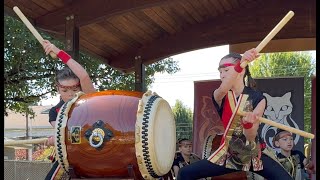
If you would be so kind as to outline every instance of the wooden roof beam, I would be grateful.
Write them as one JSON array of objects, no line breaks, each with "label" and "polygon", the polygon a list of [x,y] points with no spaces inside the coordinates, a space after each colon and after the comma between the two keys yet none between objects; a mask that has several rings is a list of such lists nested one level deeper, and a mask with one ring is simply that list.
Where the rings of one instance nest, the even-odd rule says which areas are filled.
[{"label": "wooden roof beam", "polygon": [[[109,58],[109,63],[111,66],[132,71],[134,66],[134,61],[128,61],[133,58],[140,55],[146,65],[170,56],[194,50],[222,45],[261,41],[287,13],[287,9],[274,9],[272,4],[269,4],[256,14],[256,16],[252,16],[250,8],[234,12],[234,11],[201,24],[194,25],[185,30],[174,35],[158,39],[134,51],[128,52],[120,56]],[[294,17],[273,39],[309,38],[313,38],[316,36],[315,29],[315,17],[312,5],[310,9],[299,7],[299,4],[291,3],[291,7],[287,7],[296,13]],[[264,16],[269,15],[269,21],[266,23]],[[237,22],[241,24],[241,27],[236,23],[232,22]]]},{"label": "wooden roof beam", "polygon": [[[271,40],[266,47],[262,49],[261,53],[269,53],[280,52],[301,51],[305,51],[316,50],[316,38],[294,38],[290,39],[285,39]],[[239,53],[244,52],[250,48],[255,47],[262,41],[257,41],[259,42],[250,42],[235,44],[230,44],[229,47],[229,51],[232,52],[237,52]]]},{"label": "wooden roof beam", "polygon": [[[15,18],[21,21],[21,20],[18,16],[13,10],[13,9],[6,6],[4,6],[4,15],[10,16]],[[33,26],[35,23],[33,19],[26,17]]]},{"label": "wooden roof beam", "polygon": [[84,0],[77,0],[75,1],[68,1],[69,3],[64,7],[46,15],[40,17],[35,20],[36,24],[41,27],[46,29],[50,29],[55,26],[59,26],[64,25],[66,17],[72,14],[76,17],[77,21],[76,22],[76,26],[81,27],[93,23],[97,22],[101,19],[124,13],[146,8],[157,6],[164,4],[172,3],[183,0],[120,0],[122,1],[114,0],[109,1],[101,0],[96,0],[92,1]]}]

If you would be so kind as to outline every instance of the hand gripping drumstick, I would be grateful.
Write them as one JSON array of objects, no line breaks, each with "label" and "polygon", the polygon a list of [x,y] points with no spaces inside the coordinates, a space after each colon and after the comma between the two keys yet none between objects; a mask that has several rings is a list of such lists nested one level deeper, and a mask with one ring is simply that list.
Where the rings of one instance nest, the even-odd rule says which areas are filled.
[{"label": "hand gripping drumstick", "polygon": [[[293,11],[289,11],[285,17],[276,25],[273,29],[263,40],[256,48],[256,51],[259,53],[266,45],[282,28],[294,15],[294,13]],[[268,124],[275,127],[297,134],[301,136],[313,139],[315,135],[295,128],[278,123],[275,122],[262,117],[259,117],[259,121],[263,123]],[[240,66],[243,68],[247,67],[248,61],[243,61]],[[245,112],[244,112],[240,110],[236,113],[242,116],[245,116]]]},{"label": "hand gripping drumstick", "polygon": [[[37,30],[34,27],[24,15],[17,6],[14,6],[13,9],[15,12],[27,27],[35,37],[40,43],[41,45],[43,44],[43,40],[44,40]],[[57,58],[57,55],[55,53],[51,52],[50,51],[50,56],[55,59]]]},{"label": "hand gripping drumstick", "polygon": [[[257,53],[259,53],[266,45],[283,27],[294,15],[294,13],[293,11],[289,11],[285,17],[275,26],[272,30],[260,43],[256,48]],[[247,67],[248,61],[243,61],[240,66],[243,68]]]},{"label": "hand gripping drumstick", "polygon": [[[309,133],[292,127],[290,126],[289,126],[279,123],[273,121],[262,117],[259,117],[259,121],[263,123],[268,124],[272,126],[276,127],[280,129],[285,130],[289,132],[297,134],[303,137],[310,138],[310,139],[314,139],[314,134]],[[237,114],[241,116],[245,116],[246,114],[245,112],[239,109],[237,112]]]},{"label": "hand gripping drumstick", "polygon": [[[278,128],[284,130],[297,134],[304,137],[312,139],[314,138],[314,134],[309,133],[292,127],[279,123],[273,121],[262,117],[259,117],[258,120],[263,123],[268,124],[270,125]],[[246,106],[246,101],[248,97],[249,96],[245,94],[242,99],[239,105],[238,111],[236,113],[239,115],[245,117],[247,112],[243,111],[247,109]]]}]

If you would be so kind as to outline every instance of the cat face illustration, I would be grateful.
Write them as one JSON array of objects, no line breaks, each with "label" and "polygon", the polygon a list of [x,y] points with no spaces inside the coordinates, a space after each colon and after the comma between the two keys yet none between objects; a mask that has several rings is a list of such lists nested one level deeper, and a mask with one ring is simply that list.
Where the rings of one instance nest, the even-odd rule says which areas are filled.
[{"label": "cat face illustration", "polygon": [[[291,114],[293,109],[293,106],[290,99],[291,97],[291,92],[286,92],[283,96],[277,97],[273,97],[266,93],[263,93],[267,100],[267,106],[264,113],[265,117],[268,119],[287,126],[291,126],[297,129],[299,129],[299,128],[296,122],[291,118]],[[275,148],[272,144],[272,140],[274,135],[275,135],[277,128],[269,125],[268,124],[264,124],[262,129],[261,132],[261,136],[267,144],[270,147]],[[298,135],[294,135],[294,142],[296,145],[299,140],[300,136]]]},{"label": "cat face illustration", "polygon": [[288,115],[292,113],[292,108],[293,108],[292,104],[290,100],[291,96],[291,92],[289,92],[287,93],[281,97],[273,97],[266,93],[263,93],[267,100],[267,106],[265,110],[264,115],[269,119],[271,119],[275,121],[276,122],[282,123],[284,122],[284,118],[288,116]]}]

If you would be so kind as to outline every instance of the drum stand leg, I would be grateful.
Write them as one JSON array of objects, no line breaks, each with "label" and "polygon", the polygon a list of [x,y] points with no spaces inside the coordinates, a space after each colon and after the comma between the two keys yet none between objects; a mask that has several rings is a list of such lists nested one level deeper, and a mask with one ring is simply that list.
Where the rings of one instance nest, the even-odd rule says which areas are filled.
[{"label": "drum stand leg", "polygon": [[75,173],[74,169],[71,167],[69,167],[69,174],[71,179],[78,178],[79,178]]},{"label": "drum stand leg", "polygon": [[138,180],[138,179],[135,174],[133,167],[133,165],[129,165],[127,166],[129,177],[135,179],[133,180]]}]

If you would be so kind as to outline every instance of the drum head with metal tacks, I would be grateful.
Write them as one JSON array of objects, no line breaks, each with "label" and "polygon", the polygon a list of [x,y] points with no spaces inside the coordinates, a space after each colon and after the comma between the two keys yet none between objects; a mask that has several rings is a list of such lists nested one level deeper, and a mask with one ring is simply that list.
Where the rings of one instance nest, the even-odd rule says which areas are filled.
[{"label": "drum head with metal tacks", "polygon": [[82,91],[78,91],[73,98],[63,104],[63,105],[59,111],[56,119],[55,132],[55,140],[56,158],[57,160],[67,174],[69,174],[69,163],[67,157],[67,150],[65,142],[66,137],[65,136],[65,129],[67,124],[69,111],[72,106],[77,100],[78,98],[84,94]]},{"label": "drum head with metal tacks", "polygon": [[139,168],[141,174],[144,179],[152,179],[157,178],[166,174],[170,171],[174,158],[176,146],[176,129],[174,117],[172,110],[168,102],[156,94],[148,90],[143,96],[139,103],[137,114],[136,128],[135,135],[135,143],[136,155]]}]

